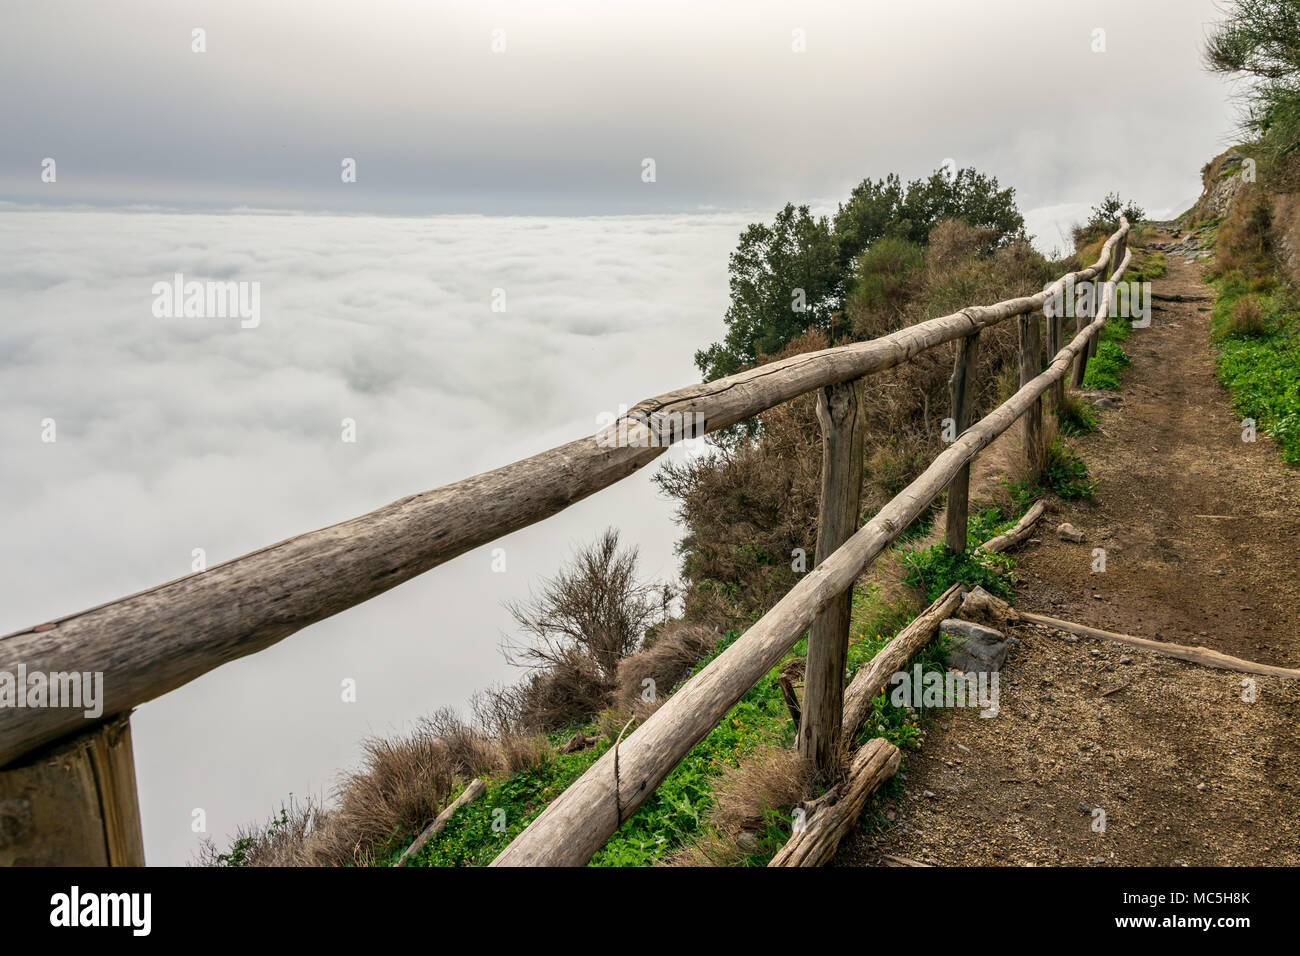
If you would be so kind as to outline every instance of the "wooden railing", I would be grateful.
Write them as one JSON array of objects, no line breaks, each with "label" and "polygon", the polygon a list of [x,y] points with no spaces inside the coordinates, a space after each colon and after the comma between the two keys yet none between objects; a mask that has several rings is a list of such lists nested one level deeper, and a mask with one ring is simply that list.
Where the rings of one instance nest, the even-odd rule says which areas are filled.
[{"label": "wooden railing", "polygon": [[[1059,402],[1071,363],[1080,382],[1090,343],[1105,321],[1110,285],[1095,318],[1041,370],[1040,319],[1048,299],[1105,271],[1115,280],[1128,263],[1124,220],[1094,265],[1056,280],[1042,292],[922,322],[878,339],[804,354],[643,401],[610,429],[463,481],[405,498],[363,516],[272,545],[221,565],[106,604],[0,637],[0,671],[103,673],[104,723],[227,662],[269,646],[310,624],[352,607],[460,554],[547,517],[647,465],[683,434],[671,423],[690,422],[695,435],[728,427],[800,395],[817,390],[824,438],[823,496],[815,567],[756,624],[551,804],[497,859],[496,864],[583,864],[690,750],[811,626],[801,748],[824,767],[838,750],[850,592],[856,578],[945,488],[949,488],[948,546],[964,550],[969,463],[977,452],[1021,418],[1025,447],[1036,465],[1042,467],[1042,395],[1051,387]],[[962,432],[928,469],[859,530],[861,379],[951,340],[958,343],[953,380],[953,416]],[[78,709],[0,707],[0,798],[33,775],[58,772],[50,754],[72,747],[93,754],[106,728],[90,727]],[[1022,386],[1010,399],[975,425],[969,387],[980,330],[1019,316]],[[139,840],[139,821],[118,826],[123,778],[89,771],[63,789],[112,786],[118,812],[101,814],[107,847]],[[140,852],[84,856],[65,846],[37,862],[139,862]],[[114,759],[102,766],[130,766],[130,733],[123,728],[113,737]],[[1047,341],[1055,347],[1062,339],[1062,316],[1047,319]],[[13,855],[0,846],[0,862]]]}]

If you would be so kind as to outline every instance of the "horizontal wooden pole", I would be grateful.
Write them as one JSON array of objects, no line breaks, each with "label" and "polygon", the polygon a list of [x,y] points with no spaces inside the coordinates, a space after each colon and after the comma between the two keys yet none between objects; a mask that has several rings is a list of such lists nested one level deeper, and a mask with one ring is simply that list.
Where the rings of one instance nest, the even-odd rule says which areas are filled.
[{"label": "horizontal wooden pole", "polygon": [[1026,621],[1081,635],[1117,643],[1169,657],[1210,667],[1252,674],[1300,680],[1300,669],[1264,664],[1235,657],[1207,648],[1154,640],[1104,630],[1036,613],[1020,612],[1020,616]]},{"label": "horizontal wooden pole", "polygon": [[[362,603],[450,559],[556,513],[642,468],[665,450],[651,425],[626,419],[604,431],[495,470],[429,492],[413,495],[357,518],[286,540],[195,574],[90,609],[0,637],[0,670],[104,673],[104,718],[120,713],[174,689],[231,660],[262,650],[304,627]],[[896,366],[927,349],[1044,304],[1052,290],[1067,282],[1065,276],[1040,293],[927,321],[879,339],[799,355],[709,383],[693,386],[642,402],[629,412],[651,422],[703,423],[702,432],[727,427],[812,390]],[[0,766],[42,744],[87,727],[79,711],[54,708],[0,708]],[[1074,274],[1076,281],[1097,275],[1127,223],[1109,241],[1096,265]]]},{"label": "horizontal wooden pole", "polygon": [[1062,376],[1107,320],[1104,303],[1097,314],[1055,358],[1046,371],[1021,387],[1012,397],[957,438],[923,473],[881,509],[875,517],[799,581],[771,610],[649,717],[643,725],[598,760],[553,802],[494,860],[492,865],[584,865],[606,840],[647,799],[672,769],[798,641],[814,619],[849,588],[877,556],[933,501],[963,465],[1017,421]]}]

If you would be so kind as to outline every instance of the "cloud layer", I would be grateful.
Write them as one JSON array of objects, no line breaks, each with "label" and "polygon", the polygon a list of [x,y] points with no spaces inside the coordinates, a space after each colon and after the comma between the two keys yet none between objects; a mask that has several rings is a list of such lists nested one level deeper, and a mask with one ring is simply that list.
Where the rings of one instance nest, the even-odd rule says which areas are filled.
[{"label": "cloud layer", "polygon": [[[597,414],[697,380],[690,356],[721,331],[726,260],[745,219],[728,215],[583,219],[440,217],[429,219],[304,216],[9,212],[0,218],[0,491],[8,505],[0,518],[1,634],[189,573],[193,548],[204,548],[209,565],[596,431]],[[327,792],[336,772],[354,764],[361,737],[397,727],[514,674],[502,661],[498,643],[511,625],[500,606],[553,572],[574,546],[612,523],[642,549],[647,574],[675,577],[671,510],[642,474],[506,540],[507,573],[492,573],[485,548],[142,707],[133,721],[147,848],[151,863],[182,863],[199,837],[189,830],[192,809],[205,809],[210,833],[221,838],[240,822],[266,816],[288,793]],[[179,272],[189,279],[261,283],[261,325],[250,330],[232,318],[154,318],[151,287]],[[357,680],[358,703],[341,703],[340,683]],[[343,418],[356,420],[357,443],[341,441]],[[505,290],[506,312],[491,311],[493,289]],[[41,442],[44,419],[54,419],[57,441]]]}]

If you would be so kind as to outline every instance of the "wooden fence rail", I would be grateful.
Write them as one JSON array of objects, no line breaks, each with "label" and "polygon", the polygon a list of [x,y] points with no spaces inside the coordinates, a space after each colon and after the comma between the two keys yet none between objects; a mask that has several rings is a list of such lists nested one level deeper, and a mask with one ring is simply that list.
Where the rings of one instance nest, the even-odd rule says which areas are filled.
[{"label": "wooden fence rail", "polygon": [[[225,663],[268,647],[304,627],[357,605],[454,557],[554,514],[652,462],[674,441],[731,426],[813,390],[843,395],[843,385],[908,361],[927,349],[952,341],[972,343],[979,331],[1013,317],[1032,316],[1073,283],[1092,280],[1108,268],[1117,276],[1129,258],[1121,253],[1129,224],[1123,220],[1093,265],[1062,277],[1035,295],[969,308],[876,339],[800,355],[643,401],[609,429],[486,473],[405,498],[357,518],[295,537],[154,588],[0,637],[0,671],[103,673],[103,721],[108,721]],[[621,755],[608,754],[507,849],[501,862],[553,861],[553,851],[539,848],[572,825],[586,833],[563,858],[584,862],[620,821],[596,805],[618,791],[625,819],[664,776],[667,757],[686,751],[655,733],[692,699],[702,708],[680,728],[694,742],[756,681],[813,619],[844,595],[856,575],[945,487],[950,485],[975,453],[1037,401],[1043,390],[1066,374],[1053,372],[1064,356],[1086,362],[1086,346],[1104,318],[1104,310],[1056,358],[1046,374],[1030,377],[1010,401],[962,435],[923,475],[809,574],[742,639],[751,660],[737,666],[738,642],[621,744]],[[78,709],[0,707],[0,768],[65,738],[90,731]],[[829,684],[820,699],[811,749],[825,754],[838,733],[839,692]],[[819,674],[841,666],[830,637],[818,643]],[[857,504],[851,486],[836,481],[841,504],[822,516],[832,518]],[[598,823],[565,816],[589,803]],[[611,791],[616,758],[622,785]],[[964,396],[955,417],[966,425]],[[843,447],[832,424],[827,441]],[[0,797],[4,794],[5,769],[0,769]],[[1038,370],[1022,363],[1022,376]],[[964,507],[965,488],[954,502]]]},{"label": "wooden fence rail", "polygon": [[[838,549],[809,572],[756,623],[660,707],[638,729],[605,754],[555,800],[494,860],[493,865],[582,865],[639,808],[674,767],[794,645],[817,617],[848,590],[875,559],[945,489],[972,458],[1025,414],[1040,408],[1042,395],[1067,373],[1108,319],[1105,306],[1053,359],[1047,370],[1026,382],[1012,397],[957,438],[932,464]],[[1127,254],[1114,275],[1118,276],[1130,262]],[[1112,285],[1108,281],[1102,302],[1109,302]],[[1112,239],[1127,232],[1126,222]]]}]

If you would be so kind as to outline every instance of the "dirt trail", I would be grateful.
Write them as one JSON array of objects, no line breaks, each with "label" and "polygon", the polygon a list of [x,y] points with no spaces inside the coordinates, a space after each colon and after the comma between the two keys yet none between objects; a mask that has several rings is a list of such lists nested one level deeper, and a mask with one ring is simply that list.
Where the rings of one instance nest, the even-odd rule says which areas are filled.
[{"label": "dirt trail", "polygon": [[[1284,464],[1274,443],[1262,434],[1255,443],[1243,442],[1240,422],[1214,372],[1208,302],[1157,302],[1150,329],[1135,330],[1123,345],[1132,357],[1116,410],[1099,410],[1100,431],[1070,440],[1100,483],[1093,502],[1063,503],[1055,522],[1070,521],[1088,537],[1082,546],[1058,540],[1052,525],[1018,554],[1023,579],[1016,605],[1079,623],[1179,643],[1200,644],[1241,657],[1279,665],[1300,666],[1300,470]],[[1155,294],[1209,297],[1212,291],[1200,280],[1201,264],[1170,254],[1167,278],[1152,283]],[[1092,551],[1099,546],[1106,551],[1106,573],[1092,572]]]},{"label": "dirt trail", "polygon": [[[1001,714],[985,720],[974,709],[956,709],[931,726],[921,751],[907,754],[902,796],[877,801],[864,826],[841,846],[837,865],[878,865],[887,853],[939,865],[1297,865],[1300,858],[1300,681],[1254,677],[1253,696],[1242,687],[1242,676],[1038,627],[1018,626],[1010,632],[1019,640],[1001,674]],[[1016,607],[1113,631],[1207,647],[1263,662],[1300,668],[1300,470],[1285,466],[1269,438],[1243,443],[1239,421],[1214,373],[1206,301],[1158,302],[1150,329],[1134,331],[1123,345],[1133,358],[1114,409],[1099,409],[1100,431],[1070,440],[1101,484],[1092,502],[1061,503],[1043,519],[1037,536],[1019,550]],[[1156,294],[1209,297],[1199,265],[1171,253],[1167,278],[1153,283]],[[1081,545],[1058,540],[1054,527],[1067,520],[1087,536]],[[1093,548],[1106,549],[1106,572],[1093,573]],[[1105,831],[1096,830],[1096,810],[1105,811]]]}]

